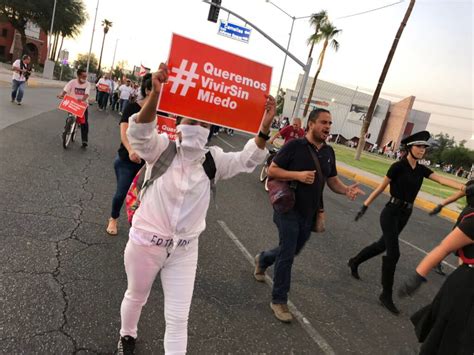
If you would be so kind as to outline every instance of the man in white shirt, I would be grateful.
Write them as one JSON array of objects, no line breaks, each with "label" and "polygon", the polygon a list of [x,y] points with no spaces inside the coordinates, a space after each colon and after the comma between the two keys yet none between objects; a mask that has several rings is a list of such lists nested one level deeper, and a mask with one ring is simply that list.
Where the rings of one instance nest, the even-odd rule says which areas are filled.
[{"label": "man in white shirt", "polygon": [[131,85],[131,80],[127,78],[126,83],[127,84],[122,84],[119,88],[119,111],[121,116],[122,114],[128,104],[130,97],[133,91],[133,87]]},{"label": "man in white shirt", "polygon": [[11,102],[14,103],[16,99],[18,105],[21,105],[21,102],[24,95],[24,88],[30,74],[29,66],[31,59],[29,55],[23,55],[21,60],[18,59],[13,63],[12,68],[13,74],[12,79],[12,83]]},{"label": "man in white shirt", "polygon": [[110,78],[109,74],[104,74],[104,77],[103,77],[98,81],[96,85],[97,89],[99,92],[98,97],[98,101],[99,111],[106,110],[107,105],[108,103],[108,99],[112,89],[112,82]]},{"label": "man in white shirt", "polygon": [[[85,70],[81,68],[76,71],[77,78],[72,80],[67,83],[62,92],[59,98],[63,98],[66,94],[67,95],[71,96],[78,100],[83,102],[88,103],[88,99],[90,94],[90,85],[87,81],[87,74]],[[89,129],[88,120],[88,107],[84,113],[85,122],[80,125],[81,131],[82,147],[85,148],[88,146],[88,133]]]},{"label": "man in white shirt", "polygon": [[[258,135],[248,141],[242,151],[227,153],[217,146],[206,147],[210,124],[184,118],[177,127],[177,152],[166,172],[150,185],[141,200],[141,204],[134,215],[124,256],[128,285],[121,307],[121,326],[118,353],[133,354],[137,332],[137,327],[142,307],[146,302],[156,275],[160,273],[164,295],[166,329],[164,339],[165,354],[185,354],[187,346],[187,326],[196,272],[198,252],[198,236],[207,228],[205,220],[211,197],[211,183],[203,167],[206,155],[209,151],[215,166],[215,182],[232,177],[242,172],[250,173],[263,162],[267,154],[265,146],[275,112],[275,99],[269,95],[265,107],[265,113]],[[156,128],[156,107],[162,84],[168,80],[168,67],[162,63],[158,71],[152,78],[153,87],[148,99],[140,112],[130,117],[127,134],[130,144],[136,153],[146,162],[148,171],[171,143],[166,134],[158,134]]]}]

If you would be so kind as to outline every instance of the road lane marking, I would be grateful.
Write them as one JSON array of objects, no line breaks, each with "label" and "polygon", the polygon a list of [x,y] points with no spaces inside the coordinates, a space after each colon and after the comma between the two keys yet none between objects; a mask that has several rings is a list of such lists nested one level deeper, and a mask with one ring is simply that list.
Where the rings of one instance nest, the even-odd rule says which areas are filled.
[{"label": "road lane marking", "polygon": [[[334,355],[335,353],[331,346],[328,343],[311,324],[307,318],[296,307],[289,299],[288,301],[288,305],[291,311],[303,328],[311,338],[319,347],[325,354],[330,355]],[[228,236],[234,243],[239,249],[252,266],[254,266],[254,258],[236,236],[229,228],[224,221],[218,220],[217,222]],[[266,283],[272,288],[273,283],[269,276],[265,274]]]},{"label": "road lane marking", "polygon": [[[399,240],[417,250],[422,253],[426,255],[428,255],[428,252],[412,244],[411,243],[400,238],[399,239]],[[453,269],[454,270],[458,268],[454,266],[447,262],[443,260],[442,263],[443,264]]]},{"label": "road lane marking", "polygon": [[229,143],[225,140],[219,136],[215,136],[215,137],[232,148],[235,149],[236,147]]}]

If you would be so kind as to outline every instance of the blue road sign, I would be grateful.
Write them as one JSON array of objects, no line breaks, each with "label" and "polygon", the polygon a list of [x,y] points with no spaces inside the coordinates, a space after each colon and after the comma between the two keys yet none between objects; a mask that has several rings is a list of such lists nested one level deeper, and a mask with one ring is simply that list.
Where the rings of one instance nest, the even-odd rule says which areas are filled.
[{"label": "blue road sign", "polygon": [[237,40],[247,43],[248,43],[250,35],[251,29],[246,27],[244,27],[230,23],[226,21],[220,20],[219,31],[218,29],[218,34]]}]

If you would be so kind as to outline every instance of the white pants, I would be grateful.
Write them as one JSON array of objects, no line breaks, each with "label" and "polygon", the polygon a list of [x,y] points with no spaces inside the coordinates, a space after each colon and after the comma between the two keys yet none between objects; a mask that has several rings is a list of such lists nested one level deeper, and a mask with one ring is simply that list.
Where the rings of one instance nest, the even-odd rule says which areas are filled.
[{"label": "white pants", "polygon": [[142,308],[145,304],[156,276],[160,272],[164,296],[164,311],[166,326],[164,341],[165,354],[185,354],[187,346],[187,336],[188,320],[195,279],[198,255],[198,237],[185,247],[177,247],[168,257],[167,248],[155,246],[141,246],[129,241],[126,246],[124,254],[124,261],[128,284],[121,307],[121,326],[120,335],[137,337],[137,327]]}]

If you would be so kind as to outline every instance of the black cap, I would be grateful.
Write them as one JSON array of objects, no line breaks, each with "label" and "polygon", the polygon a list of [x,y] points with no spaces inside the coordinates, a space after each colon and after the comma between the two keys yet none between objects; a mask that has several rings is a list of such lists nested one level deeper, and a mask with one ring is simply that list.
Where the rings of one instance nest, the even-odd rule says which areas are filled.
[{"label": "black cap", "polygon": [[415,133],[405,138],[400,143],[407,146],[418,145],[430,146],[430,142],[429,144],[428,142],[431,137],[430,133],[427,131],[421,131],[416,133]]}]

